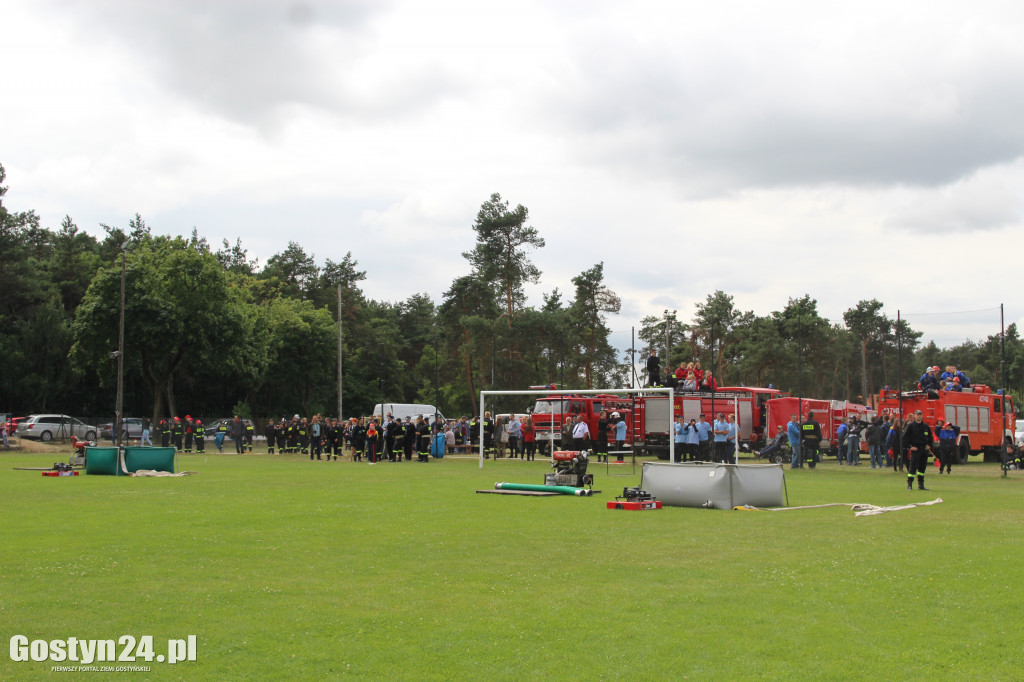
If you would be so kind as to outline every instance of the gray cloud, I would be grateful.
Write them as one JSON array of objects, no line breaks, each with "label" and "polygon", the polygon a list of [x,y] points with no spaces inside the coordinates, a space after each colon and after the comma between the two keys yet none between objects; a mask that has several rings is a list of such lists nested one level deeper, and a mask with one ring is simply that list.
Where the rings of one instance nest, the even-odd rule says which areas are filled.
[{"label": "gray cloud", "polygon": [[372,21],[392,7],[390,0],[346,0],[342,2],[208,2],[204,0],[183,0],[170,3],[141,3],[130,0],[110,0],[84,4],[60,4],[101,41],[114,41],[138,56],[160,85],[228,119],[267,127],[286,117],[292,105],[318,108],[343,120],[404,116],[420,112],[459,88],[454,77],[443,66],[428,59],[411,58],[399,69],[374,73],[373,87],[365,88],[355,83],[357,72],[373,62],[377,39]]},{"label": "gray cloud", "polygon": [[612,164],[631,174],[676,178],[680,189],[689,195],[714,194],[739,188],[837,184],[874,186],[892,183],[933,186],[949,183],[984,167],[1010,162],[1024,155],[1024,88],[1024,51],[1007,37],[1021,33],[1000,23],[1020,27],[1019,10],[1007,17],[984,15],[959,27],[952,16],[929,34],[927,21],[911,30],[906,22],[847,27],[835,16],[829,25],[809,26],[807,32],[773,37],[774,24],[736,27],[736,34],[700,34],[681,30],[678,44],[648,43],[608,33],[588,35],[574,43],[574,64],[588,63],[586,71],[565,70],[544,111],[554,111],[558,125],[569,132],[577,156],[590,164]]}]

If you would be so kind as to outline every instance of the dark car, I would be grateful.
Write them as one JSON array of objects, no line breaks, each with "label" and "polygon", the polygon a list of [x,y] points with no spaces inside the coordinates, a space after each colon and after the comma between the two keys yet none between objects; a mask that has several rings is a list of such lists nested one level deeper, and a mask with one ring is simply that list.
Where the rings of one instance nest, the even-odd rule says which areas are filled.
[{"label": "dark car", "polygon": [[48,442],[55,439],[68,440],[73,436],[79,439],[90,441],[96,440],[98,429],[68,415],[52,414],[42,414],[38,415],[31,415],[18,425],[17,434],[19,438],[38,440]]}]

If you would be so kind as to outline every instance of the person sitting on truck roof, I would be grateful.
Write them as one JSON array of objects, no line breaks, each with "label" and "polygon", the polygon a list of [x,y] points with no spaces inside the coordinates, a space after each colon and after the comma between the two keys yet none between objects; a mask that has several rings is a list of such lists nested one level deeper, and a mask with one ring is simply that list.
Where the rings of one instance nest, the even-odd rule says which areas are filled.
[{"label": "person sitting on truck roof", "polygon": [[959,377],[954,377],[950,380],[946,380],[945,391],[958,392],[962,392],[963,388],[960,381]]},{"label": "person sitting on truck roof", "polygon": [[713,392],[717,390],[717,383],[713,377],[712,372],[709,371],[704,374],[704,378],[700,386],[700,391],[708,391]]},{"label": "person sitting on truck roof", "polygon": [[936,392],[941,389],[940,380],[938,376],[938,370],[937,366],[932,366],[922,375],[919,381],[919,390]]},{"label": "person sitting on truck roof", "polygon": [[698,360],[693,363],[693,369],[698,386],[703,382],[704,375],[704,371],[701,367],[701,362]]},{"label": "person sitting on truck roof", "polygon": [[694,371],[689,370],[686,377],[683,381],[680,389],[686,391],[693,391],[697,390],[697,383]]},{"label": "person sitting on truck roof", "polygon": [[954,379],[958,379],[962,389],[970,387],[970,381],[966,374],[959,370],[953,365],[948,365],[940,378],[950,381]]}]

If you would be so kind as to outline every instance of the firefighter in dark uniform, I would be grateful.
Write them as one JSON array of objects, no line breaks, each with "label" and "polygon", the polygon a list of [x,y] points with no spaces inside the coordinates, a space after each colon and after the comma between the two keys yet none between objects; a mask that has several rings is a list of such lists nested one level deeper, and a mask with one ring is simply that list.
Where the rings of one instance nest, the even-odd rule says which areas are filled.
[{"label": "firefighter in dark uniform", "polygon": [[353,461],[362,461],[362,456],[365,448],[366,436],[366,432],[361,419],[354,419],[351,427],[350,436],[353,452]]},{"label": "firefighter in dark uniform", "polygon": [[416,445],[417,437],[417,430],[410,417],[406,417],[404,427],[403,448],[406,461],[411,461],[413,451]]},{"label": "firefighter in dark uniform", "polygon": [[171,435],[170,428],[166,419],[161,419],[158,426],[158,429],[160,433],[160,437],[161,447],[169,447]]},{"label": "firefighter in dark uniform", "polygon": [[480,438],[480,424],[479,417],[473,416],[471,423],[470,421],[469,432],[470,441],[475,450],[479,446]]},{"label": "firefighter in dark uniform", "polygon": [[395,461],[395,441],[396,433],[398,429],[398,425],[394,419],[393,415],[388,414],[382,428],[384,435],[385,442],[384,451],[387,457],[388,461]]},{"label": "firefighter in dark uniform", "polygon": [[417,451],[418,457],[417,461],[422,462],[429,462],[430,438],[430,428],[427,420],[421,416],[417,418],[416,428],[417,436]]},{"label": "firefighter in dark uniform", "polygon": [[286,421],[283,417],[275,427],[275,436],[277,447],[277,454],[285,454],[287,450],[287,425]]},{"label": "firefighter in dark uniform", "polygon": [[292,419],[288,424],[286,428],[286,434],[287,444],[286,449],[288,453],[294,453],[298,451],[299,433],[298,415],[294,415]]},{"label": "firefighter in dark uniform", "polygon": [[806,420],[800,425],[801,435],[801,453],[810,469],[815,469],[818,455],[818,450],[822,437],[820,426],[814,419],[814,413],[810,411]]},{"label": "firefighter in dark uniform", "polygon": [[341,450],[343,438],[342,431],[337,418],[331,418],[327,431],[327,440],[329,452],[335,462],[338,455]]},{"label": "firefighter in dark uniform", "polygon": [[297,425],[297,430],[298,442],[300,450],[300,454],[310,454],[310,427],[306,418],[302,418]]},{"label": "firefighter in dark uniform", "polygon": [[267,444],[268,454],[274,454],[275,436],[275,426],[272,420],[268,420],[264,429],[264,434]]},{"label": "firefighter in dark uniform", "polygon": [[403,456],[405,436],[405,430],[400,420],[396,419],[393,423],[393,427],[389,426],[394,430],[393,445],[392,444],[393,450],[394,461],[400,462],[403,460]]},{"label": "firefighter in dark uniform", "polygon": [[205,428],[202,424],[201,420],[196,419],[193,424],[192,430],[196,453],[204,453],[205,449],[205,443],[204,439],[205,435]]},{"label": "firefighter in dark uniform", "polygon": [[253,451],[253,442],[255,430],[255,424],[250,420],[245,421],[244,442],[244,451],[251,454]]},{"label": "firefighter in dark uniform", "polygon": [[171,430],[172,439],[175,449],[181,452],[183,448],[184,426],[181,421],[180,417],[175,416]]},{"label": "firefighter in dark uniform", "polygon": [[920,409],[914,413],[914,418],[907,427],[904,436],[904,444],[909,448],[909,461],[907,481],[907,490],[913,490],[913,479],[916,472],[919,490],[925,490],[924,479],[928,461],[928,456],[932,449],[933,436],[931,427],[923,421],[923,413]]},{"label": "firefighter in dark uniform", "polygon": [[494,424],[489,411],[484,413],[484,417],[482,423],[482,427],[484,443],[484,457],[488,458],[489,454],[492,454],[494,450],[493,436]]},{"label": "firefighter in dark uniform", "polygon": [[184,423],[184,452],[191,453],[193,449],[194,432],[193,432],[194,422],[190,415],[186,415]]}]

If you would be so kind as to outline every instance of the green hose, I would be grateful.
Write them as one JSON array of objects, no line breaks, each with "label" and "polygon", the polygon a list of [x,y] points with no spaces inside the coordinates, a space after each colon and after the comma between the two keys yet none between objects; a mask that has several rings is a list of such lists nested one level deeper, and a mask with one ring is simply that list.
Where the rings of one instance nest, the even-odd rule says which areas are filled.
[{"label": "green hose", "polygon": [[568,486],[539,485],[502,482],[497,482],[494,489],[516,490],[546,492],[551,492],[568,495],[581,496],[591,496],[593,491],[585,489]]}]

